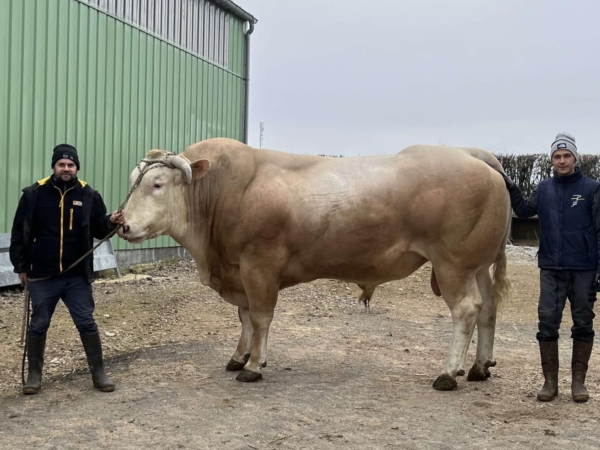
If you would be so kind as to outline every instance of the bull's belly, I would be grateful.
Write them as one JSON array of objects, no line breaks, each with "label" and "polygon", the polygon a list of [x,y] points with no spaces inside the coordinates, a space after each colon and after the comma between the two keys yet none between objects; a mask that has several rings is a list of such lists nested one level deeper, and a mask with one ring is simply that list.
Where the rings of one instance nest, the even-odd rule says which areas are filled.
[{"label": "bull's belly", "polygon": [[427,262],[427,258],[415,252],[404,252],[394,257],[365,258],[357,257],[353,259],[341,259],[324,257],[322,261],[305,264],[298,260],[289,262],[281,277],[281,288],[289,287],[301,283],[308,282],[318,279],[333,279],[362,284],[380,284],[390,281],[402,279],[410,275]]},{"label": "bull's belly", "polygon": [[[427,259],[416,252],[405,252],[394,258],[380,258],[369,261],[359,258],[352,260],[337,260],[330,258],[319,264],[306,265],[302,263],[300,259],[291,259],[280,274],[280,289],[284,289],[298,284],[310,282],[319,279],[335,279],[360,284],[367,284],[376,285],[390,281],[402,279],[410,275],[425,263]],[[248,307],[249,303],[238,271],[236,275],[223,279],[211,275],[209,286],[219,294],[221,298],[231,304],[242,307]]]}]

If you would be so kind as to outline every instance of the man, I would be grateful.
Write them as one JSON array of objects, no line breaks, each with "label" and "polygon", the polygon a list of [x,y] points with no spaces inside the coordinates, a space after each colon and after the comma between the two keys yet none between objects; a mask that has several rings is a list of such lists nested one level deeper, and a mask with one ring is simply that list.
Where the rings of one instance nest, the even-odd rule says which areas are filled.
[{"label": "man", "polygon": [[590,397],[584,384],[594,339],[593,320],[595,316],[593,309],[600,274],[598,255],[600,235],[600,184],[584,176],[577,165],[578,153],[575,138],[567,133],[559,133],[551,146],[550,156],[554,169],[554,176],[541,182],[526,202],[517,185],[505,176],[506,184],[510,194],[513,209],[519,217],[530,217],[538,214],[541,231],[539,246],[538,263],[540,270],[540,294],[538,307],[539,329],[536,337],[539,342],[541,361],[545,382],[537,397],[541,401],[552,401],[558,394],[558,374],[559,368],[558,347],[559,329],[566,300],[570,300],[573,323],[572,332],[573,345],[572,364],[572,396],[575,402],[585,402]]},{"label": "man", "polygon": [[35,394],[40,391],[47,330],[59,299],[65,303],[80,334],[95,387],[104,392],[114,391],[114,384],[104,371],[100,336],[93,316],[94,302],[91,283],[93,276],[93,258],[91,254],[67,272],[69,267],[93,247],[93,238],[102,239],[112,231],[122,220],[122,212],[116,212],[110,216],[106,216],[106,207],[99,193],[76,177],[80,167],[77,151],[72,145],[62,144],[54,148],[51,166],[54,174],[24,189],[15,216],[11,236],[10,259],[23,285],[28,285],[32,304],[32,314],[27,336],[28,378],[23,390],[23,394]]}]

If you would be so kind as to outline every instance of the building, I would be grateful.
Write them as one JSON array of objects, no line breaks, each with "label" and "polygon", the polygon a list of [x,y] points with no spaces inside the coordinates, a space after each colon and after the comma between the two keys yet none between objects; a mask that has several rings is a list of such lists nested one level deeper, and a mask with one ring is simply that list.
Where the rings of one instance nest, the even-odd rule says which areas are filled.
[{"label": "building", "polygon": [[[128,177],[133,167],[150,149],[157,148],[179,153],[192,143],[212,137],[228,137],[247,142],[248,68],[249,40],[257,19],[230,0],[0,0],[0,233],[9,233],[22,188],[50,174],[51,150],[56,144],[66,142],[77,147],[82,165],[79,177],[101,192],[109,209],[116,209],[128,193]],[[169,238],[161,237],[136,247],[114,237],[113,243],[116,249],[138,261],[154,257],[159,248],[164,256],[177,254],[176,243]]]}]

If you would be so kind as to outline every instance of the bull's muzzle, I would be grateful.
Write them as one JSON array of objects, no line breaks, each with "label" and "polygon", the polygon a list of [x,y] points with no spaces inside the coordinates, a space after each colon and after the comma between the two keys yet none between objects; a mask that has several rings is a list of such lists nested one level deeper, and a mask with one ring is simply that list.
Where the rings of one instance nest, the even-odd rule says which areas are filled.
[{"label": "bull's muzzle", "polygon": [[117,233],[119,236],[120,237],[126,240],[127,240],[127,236],[130,231],[130,226],[126,224],[123,224],[117,231]]}]

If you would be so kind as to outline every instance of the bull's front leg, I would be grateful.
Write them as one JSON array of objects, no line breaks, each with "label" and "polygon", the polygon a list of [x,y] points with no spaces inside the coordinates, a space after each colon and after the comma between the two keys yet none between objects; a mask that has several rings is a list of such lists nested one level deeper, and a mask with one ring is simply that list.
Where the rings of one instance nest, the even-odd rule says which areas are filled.
[{"label": "bull's front leg", "polygon": [[234,354],[226,367],[226,370],[231,371],[241,371],[249,360],[251,350],[253,335],[253,327],[250,318],[249,308],[240,306],[238,308],[238,315],[242,326],[242,330],[238,345]]},{"label": "bull's front leg", "polygon": [[253,382],[262,378],[262,374],[261,369],[266,366],[267,358],[267,343],[269,328],[272,321],[279,291],[279,286],[276,278],[251,270],[242,270],[241,271],[244,287],[249,300],[249,317],[253,332],[250,357],[243,369],[236,379],[243,382]]}]

